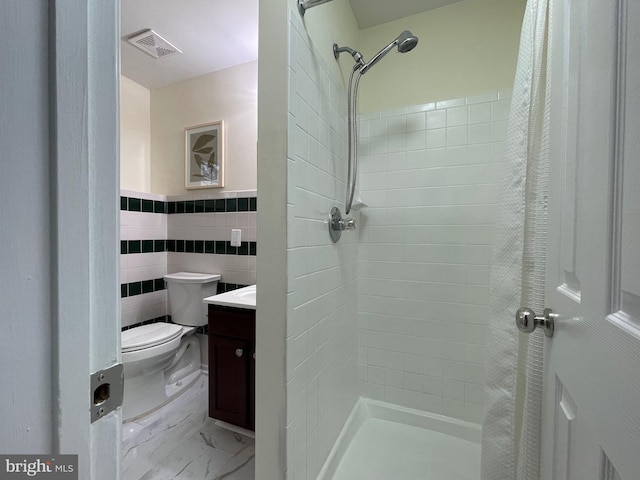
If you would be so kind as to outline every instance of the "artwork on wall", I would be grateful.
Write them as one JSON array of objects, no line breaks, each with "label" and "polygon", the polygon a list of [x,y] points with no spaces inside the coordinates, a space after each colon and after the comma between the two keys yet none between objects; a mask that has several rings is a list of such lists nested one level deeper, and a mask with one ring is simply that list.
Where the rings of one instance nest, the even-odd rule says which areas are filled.
[{"label": "artwork on wall", "polygon": [[219,121],[185,128],[185,189],[224,187],[224,121]]}]

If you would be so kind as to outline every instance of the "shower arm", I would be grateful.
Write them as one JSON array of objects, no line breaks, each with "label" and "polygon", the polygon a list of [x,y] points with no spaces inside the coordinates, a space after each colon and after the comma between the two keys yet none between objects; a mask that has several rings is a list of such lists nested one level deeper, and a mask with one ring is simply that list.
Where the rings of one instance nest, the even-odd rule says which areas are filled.
[{"label": "shower arm", "polygon": [[359,68],[365,66],[365,63],[363,59],[363,55],[359,52],[347,46],[340,47],[334,42],[333,47],[334,58],[337,60],[339,57],[340,53],[346,52],[350,54],[353,58],[357,65],[353,68]]}]

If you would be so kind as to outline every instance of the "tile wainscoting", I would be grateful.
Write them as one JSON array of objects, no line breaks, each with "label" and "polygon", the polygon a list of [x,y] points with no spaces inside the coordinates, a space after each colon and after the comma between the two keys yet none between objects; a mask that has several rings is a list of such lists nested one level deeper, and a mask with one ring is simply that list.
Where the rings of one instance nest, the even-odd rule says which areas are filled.
[{"label": "tile wainscoting", "polygon": [[[121,281],[122,327],[126,328],[168,319],[166,289],[163,278],[165,274],[180,271],[190,271],[221,274],[222,278],[218,285],[219,293],[255,283],[256,259],[256,232],[257,198],[255,191],[207,193],[169,197],[162,195],[122,190],[121,195]],[[242,241],[240,247],[230,246],[231,229],[241,229]]]}]

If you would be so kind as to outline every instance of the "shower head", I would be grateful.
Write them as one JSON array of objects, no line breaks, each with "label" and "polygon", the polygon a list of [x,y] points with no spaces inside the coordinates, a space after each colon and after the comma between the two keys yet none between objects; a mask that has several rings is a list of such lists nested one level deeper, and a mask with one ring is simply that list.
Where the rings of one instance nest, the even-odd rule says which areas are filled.
[{"label": "shower head", "polygon": [[410,31],[406,30],[399,35],[397,39],[398,45],[398,53],[405,53],[413,49],[418,43],[418,39],[416,36],[412,35]]},{"label": "shower head", "polygon": [[405,53],[413,49],[418,44],[418,38],[409,31],[405,30],[395,39],[380,51],[367,63],[361,68],[361,75],[365,73],[378,62],[390,51],[396,46],[399,53]]}]

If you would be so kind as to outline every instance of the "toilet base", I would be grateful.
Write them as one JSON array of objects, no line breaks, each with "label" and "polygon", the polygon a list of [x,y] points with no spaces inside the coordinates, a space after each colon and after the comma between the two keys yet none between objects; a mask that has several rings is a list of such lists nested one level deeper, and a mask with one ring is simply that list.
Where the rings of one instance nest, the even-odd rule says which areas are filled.
[{"label": "toilet base", "polygon": [[181,381],[181,385],[171,385],[165,386],[164,391],[160,391],[155,398],[159,398],[161,402],[154,401],[153,403],[145,402],[146,399],[136,401],[133,405],[138,406],[138,408],[125,409],[125,403],[123,400],[123,412],[122,417],[123,424],[137,420],[153,412],[166,405],[187,391],[202,375],[201,370],[190,374]]},{"label": "toilet base", "polygon": [[199,339],[195,334],[183,338],[181,346],[175,356],[174,362],[166,369],[150,374],[139,375],[125,380],[124,396],[122,407],[122,413],[123,423],[136,420],[152,412],[165,405],[184,392],[199,379],[202,373],[201,368]]}]

